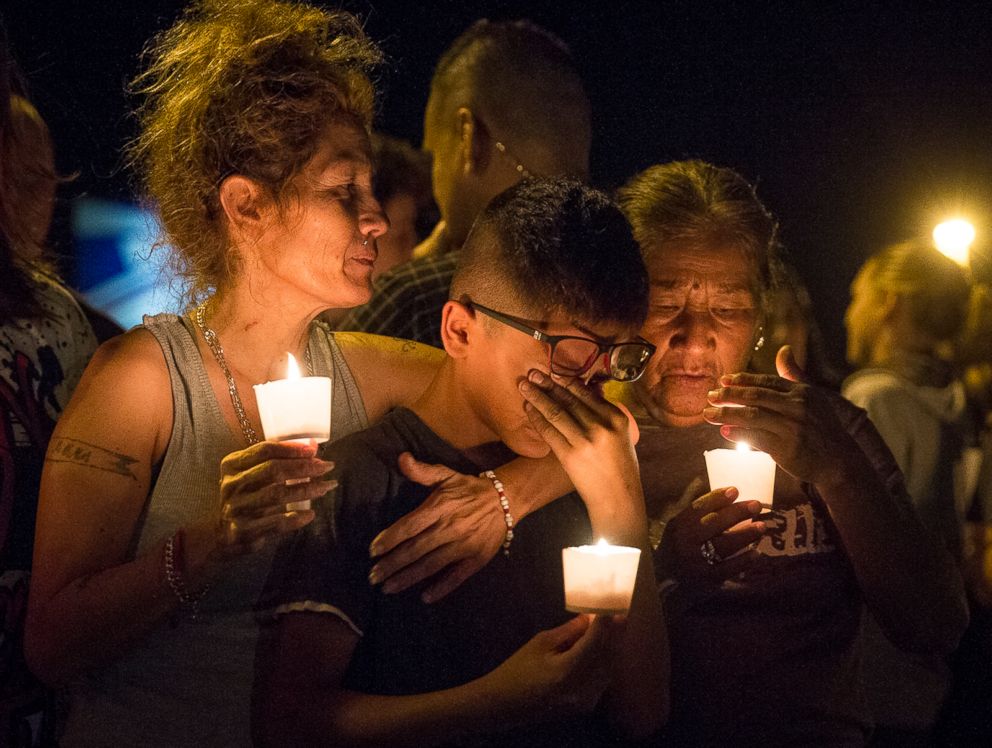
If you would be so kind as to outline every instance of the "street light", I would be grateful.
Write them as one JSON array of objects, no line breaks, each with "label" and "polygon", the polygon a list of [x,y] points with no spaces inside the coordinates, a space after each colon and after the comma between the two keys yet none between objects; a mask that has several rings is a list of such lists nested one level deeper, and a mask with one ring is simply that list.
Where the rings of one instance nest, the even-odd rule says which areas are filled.
[{"label": "street light", "polygon": [[937,248],[941,253],[963,266],[969,266],[969,249],[975,238],[976,233],[972,224],[963,219],[951,219],[938,224],[933,231],[933,239]]}]

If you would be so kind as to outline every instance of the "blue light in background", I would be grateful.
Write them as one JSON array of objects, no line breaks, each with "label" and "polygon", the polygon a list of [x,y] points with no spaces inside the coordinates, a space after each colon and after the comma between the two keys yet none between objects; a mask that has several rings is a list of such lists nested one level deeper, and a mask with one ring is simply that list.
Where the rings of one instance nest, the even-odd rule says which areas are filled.
[{"label": "blue light in background", "polygon": [[165,264],[166,248],[153,248],[160,231],[159,223],[151,212],[130,204],[91,198],[80,198],[73,202],[72,224],[77,256],[76,286],[88,302],[111,317],[126,329],[141,323],[142,315],[166,311],[179,312],[182,283],[171,274]]}]

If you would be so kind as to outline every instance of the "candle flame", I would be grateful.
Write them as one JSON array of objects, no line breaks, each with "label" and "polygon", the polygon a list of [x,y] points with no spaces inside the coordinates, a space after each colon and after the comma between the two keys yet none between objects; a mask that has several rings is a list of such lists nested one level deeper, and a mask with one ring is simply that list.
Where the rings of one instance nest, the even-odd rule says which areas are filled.
[{"label": "candle flame", "polygon": [[740,452],[747,452],[751,449],[748,443],[744,441],[737,442],[736,450]]},{"label": "candle flame", "polygon": [[301,379],[301,373],[295,357],[291,353],[287,353],[288,358],[287,373],[287,379]]},{"label": "candle flame", "polygon": [[598,548],[605,548],[609,546],[609,544],[606,540],[605,538],[600,538],[596,545],[597,545]]}]

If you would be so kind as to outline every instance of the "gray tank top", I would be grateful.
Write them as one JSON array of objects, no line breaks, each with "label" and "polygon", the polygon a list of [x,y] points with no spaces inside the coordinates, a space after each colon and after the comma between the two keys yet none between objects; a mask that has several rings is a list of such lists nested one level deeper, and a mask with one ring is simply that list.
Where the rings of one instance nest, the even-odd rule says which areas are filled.
[{"label": "gray tank top", "polygon": [[[62,746],[250,746],[250,702],[258,628],[254,608],[269,573],[274,547],[231,561],[202,598],[196,620],[181,610],[155,628],[128,652],[105,668],[87,673],[70,687],[71,702]],[[222,415],[188,321],[169,313],[145,318],[143,327],[152,333],[161,345],[171,378],[174,420],[170,442],[131,544],[134,557],[149,551],[181,526],[206,514],[218,501],[219,462],[226,454],[246,447],[243,438],[231,431]],[[367,427],[367,418],[358,388],[330,330],[318,321],[311,326],[309,345],[315,374],[332,377],[332,440]]]}]

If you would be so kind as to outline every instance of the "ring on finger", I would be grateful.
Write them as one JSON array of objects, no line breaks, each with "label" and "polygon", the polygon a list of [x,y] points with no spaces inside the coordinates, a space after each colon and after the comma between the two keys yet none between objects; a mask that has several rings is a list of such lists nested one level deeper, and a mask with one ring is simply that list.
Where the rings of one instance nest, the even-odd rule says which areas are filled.
[{"label": "ring on finger", "polygon": [[712,540],[707,540],[701,544],[700,551],[703,558],[710,566],[714,566],[724,560],[715,547]]}]

